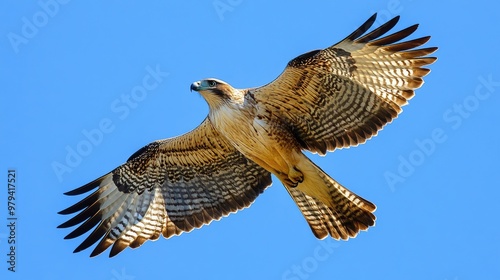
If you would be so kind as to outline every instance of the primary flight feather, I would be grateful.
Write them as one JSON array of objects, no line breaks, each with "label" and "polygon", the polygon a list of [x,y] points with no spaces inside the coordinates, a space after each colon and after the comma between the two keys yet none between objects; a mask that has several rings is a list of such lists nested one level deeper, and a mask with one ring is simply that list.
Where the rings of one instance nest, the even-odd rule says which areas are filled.
[{"label": "primary flight feather", "polygon": [[236,89],[219,79],[205,79],[192,84],[190,89],[200,93],[209,104],[209,115],[197,128],[181,136],[152,142],[135,153],[125,163],[109,173],[67,194],[78,195],[95,190],[78,203],[60,212],[62,214],[77,214],[59,227],[63,228],[77,226],[66,238],[74,238],[93,230],[74,252],[79,252],[97,243],[90,256],[98,255],[111,246],[110,256],[116,255],[127,247],[137,248],[149,239],[156,240],[161,235],[168,237],[190,231],[250,205],[271,183],[271,174],[275,175],[283,184],[301,211],[316,237],[323,238],[329,235],[336,239],[347,239],[375,224],[375,205],[343,187],[307,158],[302,151],[307,150],[319,154],[363,143],[396,117],[429,72],[424,66],[433,63],[437,58],[428,56],[438,49],[434,47],[415,49],[426,43],[430,37],[401,41],[418,29],[415,25],[383,37],[397,24],[398,16],[370,32],[367,32],[377,18],[374,14],[359,28],[339,43],[325,49],[308,52],[290,61],[281,75],[271,83],[261,87],[246,89]]}]

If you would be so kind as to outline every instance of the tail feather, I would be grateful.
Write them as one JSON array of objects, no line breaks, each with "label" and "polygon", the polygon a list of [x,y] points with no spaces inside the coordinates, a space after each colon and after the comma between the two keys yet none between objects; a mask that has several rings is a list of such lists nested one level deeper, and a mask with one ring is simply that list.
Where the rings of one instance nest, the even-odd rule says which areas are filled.
[{"label": "tail feather", "polygon": [[317,238],[322,239],[329,235],[333,238],[346,240],[350,237],[355,237],[360,230],[366,230],[375,224],[375,217],[373,213],[376,209],[375,205],[359,196],[348,190],[333,179],[312,162],[308,160],[298,168],[304,173],[304,181],[295,188],[287,186],[285,186],[287,190],[296,203]]}]

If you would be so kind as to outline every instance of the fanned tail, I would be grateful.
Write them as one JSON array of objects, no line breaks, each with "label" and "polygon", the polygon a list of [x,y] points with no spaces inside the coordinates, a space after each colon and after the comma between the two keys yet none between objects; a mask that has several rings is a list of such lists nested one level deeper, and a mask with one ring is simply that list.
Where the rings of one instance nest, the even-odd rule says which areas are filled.
[{"label": "fanned tail", "polygon": [[304,174],[304,181],[295,188],[287,186],[285,186],[291,196],[294,200],[317,238],[322,239],[329,235],[336,239],[341,239],[346,240],[350,237],[355,237],[360,230],[366,230],[375,224],[375,217],[373,213],[376,209],[375,205],[345,188],[328,175],[311,161],[307,159],[307,161],[302,161],[298,167]]}]

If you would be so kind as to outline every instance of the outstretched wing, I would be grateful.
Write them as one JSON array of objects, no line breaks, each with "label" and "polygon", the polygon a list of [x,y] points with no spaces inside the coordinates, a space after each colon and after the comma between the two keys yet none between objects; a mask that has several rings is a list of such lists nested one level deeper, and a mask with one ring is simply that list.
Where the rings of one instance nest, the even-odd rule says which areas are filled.
[{"label": "outstretched wing", "polygon": [[165,238],[190,231],[250,205],[254,200],[271,182],[270,173],[246,158],[215,131],[207,117],[199,127],[187,134],[174,138],[154,142],[137,151],[126,163],[107,174],[82,187],[67,193],[69,195],[83,194],[97,188],[93,193],[74,205],[60,212],[60,214],[70,214],[82,211],[59,227],[64,228],[81,224],[65,238],[74,238],[94,229],[86,239],[74,251],[78,252],[85,249],[101,239],[90,256],[98,255],[112,245],[110,256],[114,256],[129,246],[133,248],[139,247],[148,239],[157,240],[161,233]]},{"label": "outstretched wing", "polygon": [[430,37],[424,37],[408,41],[399,42],[415,31],[419,25],[415,25],[382,38],[381,37],[395,26],[400,17],[394,18],[373,31],[365,34],[375,21],[376,13],[358,29],[342,41],[326,49],[311,51],[290,61],[282,74],[270,84],[250,90],[261,105],[263,112],[273,112],[292,129],[302,148],[322,154],[335,149],[363,143],[374,135],[401,112],[401,107],[414,95],[414,91],[423,84],[423,78],[430,70],[421,67],[435,62],[436,57],[425,57],[438,49],[434,47],[412,50],[426,43]]}]

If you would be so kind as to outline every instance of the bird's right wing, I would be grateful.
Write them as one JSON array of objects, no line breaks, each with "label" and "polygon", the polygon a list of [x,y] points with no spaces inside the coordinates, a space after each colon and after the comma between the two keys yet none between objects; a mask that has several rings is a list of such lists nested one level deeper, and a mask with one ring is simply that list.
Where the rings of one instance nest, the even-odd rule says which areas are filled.
[{"label": "bird's right wing", "polygon": [[375,135],[386,124],[396,118],[407,101],[414,96],[414,90],[423,85],[423,78],[430,70],[422,67],[434,62],[437,58],[428,56],[438,49],[434,47],[417,49],[429,40],[429,36],[411,40],[403,40],[415,31],[419,25],[414,25],[386,36],[382,37],[394,27],[400,17],[396,17],[370,32],[367,32],[375,21],[375,14],[359,28],[339,43],[325,49],[308,52],[290,61],[281,75],[270,84],[250,90],[261,107],[263,112],[270,112],[287,125],[293,132],[303,149],[322,154],[337,148],[343,148],[363,143]]},{"label": "bird's right wing", "polygon": [[59,227],[64,228],[81,224],[65,238],[74,238],[94,229],[90,235],[75,249],[76,253],[89,247],[100,239],[91,256],[99,254],[112,245],[110,256],[114,256],[129,246],[133,248],[139,247],[148,239],[156,240],[161,234],[166,238],[197,228],[250,205],[254,200],[271,182],[270,173],[242,155],[215,130],[207,117],[201,125],[191,132],[178,137],[153,142],[133,154],[126,163],[107,174],[79,188],[67,193],[69,195],[79,195],[97,189],[78,203],[60,212],[60,214],[70,214],[82,211]]}]

